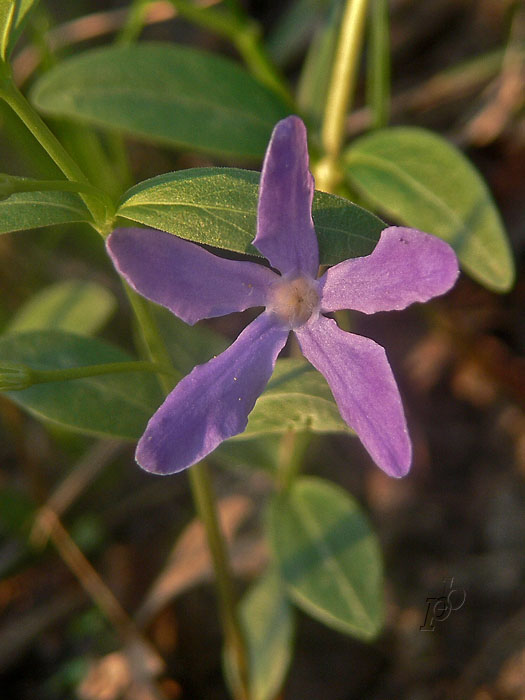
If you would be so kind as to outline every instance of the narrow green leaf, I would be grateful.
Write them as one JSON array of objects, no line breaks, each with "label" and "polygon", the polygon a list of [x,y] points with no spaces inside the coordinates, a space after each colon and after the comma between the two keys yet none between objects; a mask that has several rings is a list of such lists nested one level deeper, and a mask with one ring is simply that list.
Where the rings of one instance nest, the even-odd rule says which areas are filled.
[{"label": "narrow green leaf", "polygon": [[229,157],[259,158],[263,156],[274,124],[287,115],[287,108],[271,91],[263,86],[241,67],[229,59],[184,46],[144,42],[128,46],[114,46],[94,49],[69,59],[52,69],[39,80],[32,91],[32,99],[37,107],[46,113],[116,130],[171,146],[189,148]]},{"label": "narrow green leaf", "polygon": [[0,60],[5,61],[7,56],[7,52],[15,11],[16,0],[0,0]]},{"label": "narrow green leaf", "polygon": [[270,506],[268,525],[270,539],[276,560],[291,597],[300,608],[328,626],[361,639],[372,639],[379,631],[383,622],[382,565],[378,542],[357,503],[340,487],[317,478],[301,478],[294,483],[289,491],[275,497]]},{"label": "narrow green leaf", "polygon": [[[126,373],[91,377],[69,381],[35,385],[25,390],[6,394],[16,403],[41,418],[81,432],[128,439],[136,439],[141,436],[148,420],[161,403],[162,397],[157,380],[153,375],[144,373]],[[134,359],[125,352],[100,340],[71,334],[56,330],[41,330],[0,336],[0,361],[9,361],[23,363],[34,369],[47,370],[116,362],[124,362]]]},{"label": "narrow green leaf", "polygon": [[54,191],[46,192],[27,192],[13,194],[7,198],[0,201],[0,234],[16,231],[25,230],[59,224],[83,222],[91,222],[91,216],[79,196],[73,193]]},{"label": "narrow green leaf", "polygon": [[[240,618],[248,650],[249,664],[249,683],[251,700],[274,700],[282,686],[291,661],[294,628],[292,610],[287,598],[283,584],[278,572],[270,570],[252,586],[241,602],[240,607]],[[236,672],[232,664],[233,659],[225,658],[229,667],[227,677]]]},{"label": "narrow green leaf", "polygon": [[[182,238],[241,253],[259,254],[252,244],[256,231],[256,222],[259,173],[247,170],[230,168],[201,168],[180,171],[159,176],[138,184],[125,193],[118,212],[120,217],[175,234]],[[334,264],[345,259],[369,254],[373,249],[385,224],[371,213],[342,198],[316,191],[313,206],[313,216],[319,241],[322,264]]]},{"label": "narrow green leaf", "polygon": [[514,265],[508,241],[500,215],[484,182],[478,172],[460,151],[440,136],[419,128],[397,127],[377,131],[355,141],[345,153],[345,169],[349,182],[360,190],[366,199],[380,210],[394,217],[404,224],[429,232],[446,240],[454,247],[466,271],[481,283],[493,290],[503,292],[511,288],[514,278]]},{"label": "narrow green leaf", "polygon": [[10,33],[8,52],[9,54],[15,46],[17,41],[23,30],[29,17],[30,13],[38,4],[39,0],[15,0],[16,4],[16,8],[13,26]]},{"label": "narrow green leaf", "polygon": [[78,280],[66,280],[49,286],[37,293],[24,305],[20,308],[9,324],[6,330],[10,333],[42,329],[56,329],[84,335],[94,335],[103,327],[115,310],[116,306],[116,301],[112,293],[97,283]]},{"label": "narrow green leaf", "polygon": [[285,358],[277,361],[275,369],[265,391],[259,398],[249,416],[247,428],[237,439],[244,439],[250,436],[267,433],[282,433],[291,430],[302,432],[307,430],[317,433],[335,433],[340,432],[353,433],[341,417],[330,390],[324,378],[307,362],[300,359]]}]

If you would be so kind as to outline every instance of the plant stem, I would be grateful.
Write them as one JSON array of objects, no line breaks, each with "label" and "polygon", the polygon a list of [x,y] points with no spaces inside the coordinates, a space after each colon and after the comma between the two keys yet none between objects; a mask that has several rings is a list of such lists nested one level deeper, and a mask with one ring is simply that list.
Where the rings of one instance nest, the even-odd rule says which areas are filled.
[{"label": "plant stem", "polygon": [[206,531],[208,544],[216,577],[216,583],[220,606],[220,612],[226,645],[236,662],[242,694],[238,700],[245,700],[249,699],[248,686],[248,664],[244,637],[237,614],[236,596],[232,583],[232,574],[223,535],[220,528],[209,471],[205,462],[202,461],[190,468],[188,472],[194,500],[198,514],[204,525]]},{"label": "plant stem", "polygon": [[[6,78],[0,82],[0,98],[4,99],[22,121],[64,174],[67,179],[80,183],[90,185],[89,181],[73,159],[43,121],[30,104],[10,79]],[[85,193],[81,195],[93,218],[95,228],[102,233],[106,233],[110,226],[106,219],[105,206],[100,203],[99,198],[95,199],[91,194]]]},{"label": "plant stem", "polygon": [[[236,598],[226,545],[219,523],[210,476],[205,462],[201,461],[188,470],[191,490],[196,509],[205,529],[215,575],[221,621],[226,646],[236,660],[241,681],[242,693],[237,700],[248,700],[247,679],[248,662],[245,642],[237,612]],[[173,367],[168,352],[157,325],[151,314],[148,302],[126,285],[126,290],[140,327],[151,360],[163,366]],[[172,377],[160,374],[159,378],[166,395],[172,388]]]},{"label": "plant stem", "polygon": [[372,112],[372,128],[383,128],[388,123],[390,107],[390,62],[389,9],[387,0],[372,0],[369,33],[369,53],[367,63],[367,101]]},{"label": "plant stem", "polygon": [[87,194],[98,200],[105,208],[107,220],[114,215],[114,206],[112,201],[106,193],[88,182],[78,182],[70,180],[41,180],[22,177],[18,177],[0,174],[0,198],[10,196],[11,194],[25,192],[33,192],[56,191],[82,193]]},{"label": "plant stem", "polygon": [[368,0],[347,0],[342,20],[341,29],[332,72],[321,133],[321,140],[325,156],[318,162],[316,170],[316,183],[318,188],[331,193],[337,184],[339,176],[338,171],[338,161],[341,149],[344,142],[346,116],[350,107],[353,94],[355,89],[358,65],[362,46]]},{"label": "plant stem", "polygon": [[294,431],[290,431],[285,433],[280,443],[279,449],[278,470],[278,488],[283,491],[290,488],[299,472],[307,449],[311,441],[312,435],[310,432],[304,432],[298,433]]},{"label": "plant stem", "polygon": [[31,385],[45,383],[57,382],[110,374],[137,372],[152,372],[174,376],[174,370],[167,367],[147,361],[130,361],[128,362],[118,362],[51,370],[40,370],[30,369]]}]

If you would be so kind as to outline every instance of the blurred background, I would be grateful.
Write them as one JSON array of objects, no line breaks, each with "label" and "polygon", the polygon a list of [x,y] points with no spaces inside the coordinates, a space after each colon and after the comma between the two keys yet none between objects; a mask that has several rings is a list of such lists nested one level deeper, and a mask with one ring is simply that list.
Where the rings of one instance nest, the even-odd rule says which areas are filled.
[{"label": "blurred background", "polygon": [[[373,465],[358,441],[347,437],[314,438],[304,471],[331,478],[357,496],[379,534],[385,561],[387,620],[383,634],[372,644],[356,642],[298,613],[296,654],[283,697],[293,699],[523,700],[525,696],[525,361],[523,192],[525,184],[524,60],[525,56],[525,16],[522,3],[502,0],[391,0],[392,80],[392,124],[418,125],[435,130],[461,147],[483,174],[501,211],[515,254],[518,273],[515,289],[504,295],[492,294],[464,275],[451,293],[426,308],[352,319],[355,330],[386,345],[402,390],[415,450],[414,469],[403,481],[390,480]],[[141,471],[133,461],[133,445],[75,435],[42,424],[0,395],[0,666],[2,697],[8,700],[80,698],[91,700],[201,699],[220,700],[228,697],[221,674],[221,638],[204,542],[195,524],[186,476],[158,479]],[[130,350],[130,315],[115,274],[105,256],[102,240],[86,227],[75,225],[0,236],[0,330],[21,322],[19,311],[38,290],[70,280],[100,284],[108,293],[97,297],[102,337]],[[128,4],[101,0],[43,0],[15,53],[14,73],[23,90],[56,59],[108,41],[124,25]],[[255,468],[246,464],[241,446],[228,467],[220,453],[211,459],[241,592],[268,558],[260,534],[260,513],[271,486],[271,443]],[[261,24],[271,53],[294,85],[308,44],[332,3],[303,1],[242,3]],[[230,45],[176,15],[171,3],[151,3],[142,37],[194,45],[235,57]],[[0,111],[0,155],[3,171],[36,177],[56,176],[49,160],[30,151],[31,139],[3,105]],[[127,143],[133,183],[170,170],[218,163],[203,156],[156,147],[129,139]],[[369,120],[362,88],[347,126],[350,135],[361,133]],[[233,338],[247,318],[237,315],[209,324],[210,329]],[[434,600],[450,593],[453,609],[441,620]],[[71,148],[79,148],[65,123],[54,126]]]}]

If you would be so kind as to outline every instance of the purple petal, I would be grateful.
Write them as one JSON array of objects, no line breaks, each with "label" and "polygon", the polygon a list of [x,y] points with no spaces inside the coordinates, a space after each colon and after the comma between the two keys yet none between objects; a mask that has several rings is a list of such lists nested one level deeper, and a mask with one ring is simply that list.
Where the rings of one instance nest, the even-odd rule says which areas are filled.
[{"label": "purple petal", "polygon": [[274,321],[272,314],[263,313],[250,324],[227,350],[204,365],[198,366],[178,384],[151,419],[137,447],[136,458],[139,464],[148,471],[160,474],[169,474],[180,471],[202,459],[224,440],[243,431],[256,400],[263,390],[271,375],[278,355],[286,341],[289,331]]},{"label": "purple petal", "polygon": [[267,288],[279,278],[272,270],[256,263],[228,260],[214,255],[194,244],[167,233],[152,229],[122,228],[114,231],[107,240],[107,249],[117,270],[136,291],[151,300],[166,307],[187,323],[192,324],[201,319],[224,315],[252,307],[265,305]]},{"label": "purple petal", "polygon": [[449,290],[455,282],[459,273],[457,258],[451,247],[445,242],[433,236],[414,229],[399,227],[389,227],[384,230],[376,247],[369,256],[347,260],[329,269],[320,281],[323,286],[321,306],[323,311],[333,311],[341,309],[351,309],[370,314],[379,311],[397,310],[405,308],[415,302],[424,302]]},{"label": "purple petal", "polygon": [[411,443],[409,438],[403,409],[397,386],[383,348],[370,339],[345,332],[339,329],[334,320],[321,316],[318,320],[295,331],[301,348],[305,356],[325,377],[332,391],[342,417],[357,434],[377,465],[391,476],[402,477],[409,471],[411,460]]},{"label": "purple petal", "polygon": [[273,266],[284,274],[301,272],[316,278],[319,264],[317,239],[311,214],[311,210],[314,190],[314,180],[308,168],[309,162],[307,146],[306,128],[301,120],[295,116],[291,116],[276,124],[265,157],[260,180],[257,227],[257,233],[254,244]]}]

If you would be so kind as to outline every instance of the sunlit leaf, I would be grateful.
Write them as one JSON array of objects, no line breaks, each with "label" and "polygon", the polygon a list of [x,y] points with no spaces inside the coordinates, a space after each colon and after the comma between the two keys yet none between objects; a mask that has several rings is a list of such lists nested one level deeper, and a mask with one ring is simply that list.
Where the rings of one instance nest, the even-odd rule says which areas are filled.
[{"label": "sunlit leaf", "polygon": [[459,150],[439,135],[419,128],[396,127],[380,130],[356,140],[345,153],[345,171],[350,183],[358,188],[366,199],[379,210],[396,218],[399,222],[431,233],[449,242],[455,249],[465,270],[485,286],[496,291],[507,291],[512,285],[514,277],[514,265],[503,223],[486,185],[478,172]]},{"label": "sunlit leaf", "polygon": [[291,430],[301,432],[308,430],[318,433],[327,433],[342,432],[351,433],[350,429],[341,417],[330,390],[324,378],[308,362],[298,359],[285,358],[277,361],[275,369],[265,391],[259,398],[249,416],[246,431],[236,439],[264,433],[282,433]]},{"label": "sunlit leaf", "polygon": [[0,234],[16,231],[25,230],[59,224],[82,222],[91,222],[91,217],[87,209],[79,196],[73,193],[54,191],[46,192],[29,192],[15,193],[5,199],[0,199]]},{"label": "sunlit leaf", "polygon": [[[259,254],[251,243],[255,238],[259,173],[247,170],[230,168],[199,168],[165,174],[143,182],[129,190],[123,198],[117,214],[128,220],[175,234],[182,238],[242,253]],[[371,213],[342,198],[316,191],[313,207],[313,216],[319,240],[321,264],[334,264],[350,257],[366,255],[372,251],[385,224]]]}]

